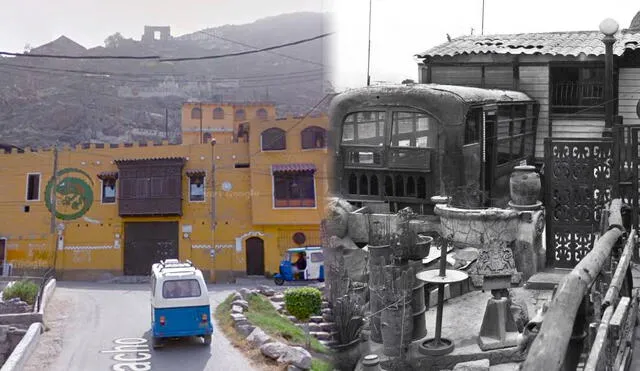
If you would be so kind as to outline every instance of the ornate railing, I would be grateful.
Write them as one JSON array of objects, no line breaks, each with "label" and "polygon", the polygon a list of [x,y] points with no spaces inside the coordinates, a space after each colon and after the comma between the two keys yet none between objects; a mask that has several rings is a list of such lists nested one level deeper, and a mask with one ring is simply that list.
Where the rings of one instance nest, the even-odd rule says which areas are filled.
[{"label": "ornate railing", "polygon": [[[551,370],[605,370],[617,369],[627,370],[633,347],[633,331],[637,323],[638,292],[631,293],[632,283],[630,262],[636,240],[636,232],[634,228],[627,236],[621,211],[625,207],[620,199],[614,199],[609,206],[608,218],[603,218],[602,233],[595,243],[593,248],[559,284],[553,298],[543,319],[542,325],[531,346],[521,370],[526,371]],[[607,293],[602,297],[601,292]]]},{"label": "ornate railing", "polygon": [[558,82],[553,84],[551,93],[552,99],[552,112],[561,114],[566,113],[575,113],[580,111],[589,110],[585,113],[595,114],[604,114],[604,85],[602,81],[567,81],[565,82]]}]

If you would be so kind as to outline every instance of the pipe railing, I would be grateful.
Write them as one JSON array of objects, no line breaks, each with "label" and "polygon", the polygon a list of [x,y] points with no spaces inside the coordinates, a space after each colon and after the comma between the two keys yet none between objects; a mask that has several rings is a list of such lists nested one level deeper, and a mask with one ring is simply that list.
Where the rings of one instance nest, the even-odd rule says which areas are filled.
[{"label": "pipe railing", "polygon": [[614,246],[625,233],[621,213],[622,203],[621,199],[614,199],[609,208],[608,229],[595,243],[592,249],[560,283],[544,317],[540,330],[533,342],[521,369],[523,371],[548,371],[561,370],[565,361],[567,350],[571,339],[578,310],[587,292],[603,268],[611,253]]}]

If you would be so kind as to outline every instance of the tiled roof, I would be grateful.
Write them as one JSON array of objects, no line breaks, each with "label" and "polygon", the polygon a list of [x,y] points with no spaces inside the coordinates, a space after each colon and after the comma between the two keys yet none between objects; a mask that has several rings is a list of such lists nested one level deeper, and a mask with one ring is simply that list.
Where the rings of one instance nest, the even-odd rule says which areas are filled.
[{"label": "tiled roof", "polygon": [[313,164],[307,163],[296,163],[292,164],[280,164],[272,165],[272,172],[304,172],[315,171],[317,167]]},{"label": "tiled roof", "polygon": [[153,157],[151,158],[125,158],[117,159],[113,162],[117,163],[115,164],[120,163],[136,162],[151,161],[182,161],[187,160],[183,157]]},{"label": "tiled roof", "polygon": [[[574,31],[568,32],[532,33],[493,35],[472,35],[464,36],[453,39],[449,42],[439,45],[416,55],[420,57],[451,56],[469,54],[510,54],[515,55],[522,54],[531,55],[578,56],[582,54],[597,56],[604,55],[605,49],[602,40],[604,36],[600,31]],[[616,42],[613,49],[614,55],[620,56],[627,50],[640,49],[640,30],[621,30],[616,35]]]},{"label": "tiled roof", "polygon": [[202,175],[202,176],[206,174],[206,170],[202,169],[189,169],[185,171],[185,174],[188,176],[197,176]]},{"label": "tiled roof", "polygon": [[104,172],[101,172],[97,175],[99,179],[117,179],[118,177],[118,172],[116,171],[108,171]]}]

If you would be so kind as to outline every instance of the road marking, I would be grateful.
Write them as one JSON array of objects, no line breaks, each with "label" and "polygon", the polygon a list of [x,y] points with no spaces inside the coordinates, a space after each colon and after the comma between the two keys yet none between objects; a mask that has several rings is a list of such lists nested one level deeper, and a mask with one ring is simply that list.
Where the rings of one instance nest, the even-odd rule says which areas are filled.
[{"label": "road marking", "polygon": [[147,340],[142,338],[120,338],[113,341],[116,345],[112,350],[101,350],[100,353],[114,353],[113,360],[120,362],[112,366],[112,371],[146,371],[151,370],[151,361],[150,363],[151,356]]}]

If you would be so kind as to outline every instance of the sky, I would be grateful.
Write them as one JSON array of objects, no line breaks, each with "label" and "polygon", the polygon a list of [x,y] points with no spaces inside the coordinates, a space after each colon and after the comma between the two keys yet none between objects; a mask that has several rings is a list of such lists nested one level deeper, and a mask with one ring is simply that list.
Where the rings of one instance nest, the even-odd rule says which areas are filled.
[{"label": "sky", "polygon": [[[338,31],[332,38],[332,59],[329,69],[335,87],[340,90],[366,85],[369,0],[183,0],[179,1],[157,0],[0,0],[0,51],[22,52],[26,44],[36,47],[64,35],[89,48],[103,44],[106,37],[118,31],[126,38],[140,39],[144,25],[170,26],[174,36],[221,25],[249,23],[264,17],[299,11],[332,12],[333,17],[328,29]],[[407,78],[417,80],[417,64],[413,55],[445,42],[447,33],[452,37],[481,33],[482,21],[482,0],[372,0],[370,73],[372,84],[378,81],[399,82]],[[596,30],[603,18],[613,17],[623,29],[627,27],[640,8],[638,0],[538,0],[534,1],[508,0],[485,0],[485,19],[484,34],[590,30]]]},{"label": "sky", "polygon": [[329,0],[182,0],[178,1],[160,0],[0,0],[0,51],[22,52],[26,43],[34,47],[44,44],[64,35],[88,48],[103,45],[106,37],[119,31],[124,37],[140,40],[145,25],[156,26],[170,25],[173,37],[207,28],[231,24],[250,23],[260,18],[299,11],[326,12]]},{"label": "sky", "polygon": [[[370,68],[371,82],[382,81],[399,83],[406,78],[418,81],[418,70],[414,55],[446,42],[448,33],[452,38],[470,34],[473,27],[475,35],[481,34],[482,22],[482,0],[371,0],[371,59]],[[517,33],[564,31],[598,30],[600,22],[606,18],[612,18],[618,22],[621,28],[627,28],[640,8],[638,0],[539,0],[533,1],[511,0],[485,0],[484,34]],[[365,86],[367,79],[367,59],[369,0],[335,0],[330,4],[335,15],[333,22],[337,32],[333,46],[333,79],[338,90]]]}]

